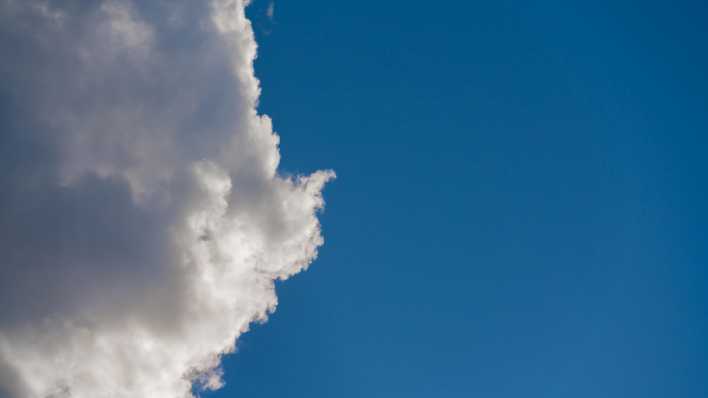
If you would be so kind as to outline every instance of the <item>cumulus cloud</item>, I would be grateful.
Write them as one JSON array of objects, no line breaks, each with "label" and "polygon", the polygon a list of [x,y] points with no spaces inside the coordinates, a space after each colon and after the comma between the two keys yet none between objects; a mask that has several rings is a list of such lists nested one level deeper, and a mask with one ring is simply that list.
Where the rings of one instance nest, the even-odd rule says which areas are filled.
[{"label": "cumulus cloud", "polygon": [[242,0],[96,0],[0,0],[0,119],[3,125],[0,142],[0,396],[14,398],[181,398],[191,396],[193,383],[210,390],[221,386],[220,356],[233,350],[236,339],[252,322],[264,320],[277,304],[273,280],[286,278],[306,268],[323,242],[316,214],[323,205],[321,190],[334,173],[322,170],[308,176],[284,177],[278,174],[278,140],[269,118],[256,112],[260,88],[252,67],[257,48]]}]

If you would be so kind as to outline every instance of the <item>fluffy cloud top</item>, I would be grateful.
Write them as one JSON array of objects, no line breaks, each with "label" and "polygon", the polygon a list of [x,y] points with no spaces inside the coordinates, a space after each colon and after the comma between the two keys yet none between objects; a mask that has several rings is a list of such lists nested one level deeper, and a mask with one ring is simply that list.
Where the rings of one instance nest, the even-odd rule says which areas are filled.
[{"label": "fluffy cloud top", "polygon": [[256,114],[259,86],[252,67],[257,47],[241,0],[95,0],[0,0],[0,121],[0,387],[0,397],[23,398],[189,398],[193,383],[212,390],[221,386],[219,356],[232,350],[236,340],[252,321],[263,320],[276,304],[273,282],[299,272],[313,260],[322,241],[316,213],[323,205],[320,189],[334,174],[320,171],[305,177],[286,178],[278,175],[278,140],[268,117]]}]

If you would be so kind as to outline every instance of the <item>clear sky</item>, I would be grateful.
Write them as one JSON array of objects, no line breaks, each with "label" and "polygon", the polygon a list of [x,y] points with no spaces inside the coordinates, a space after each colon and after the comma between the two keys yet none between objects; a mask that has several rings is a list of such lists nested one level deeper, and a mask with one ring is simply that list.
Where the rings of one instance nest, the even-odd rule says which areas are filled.
[{"label": "clear sky", "polygon": [[325,166],[336,170],[338,179],[326,187],[327,208],[322,218],[326,242],[311,270],[278,286],[280,306],[266,326],[257,326],[240,340],[237,354],[225,359],[226,388],[203,397],[340,397],[476,397],[485,398],[708,397],[708,251],[706,247],[707,202],[708,62],[706,50],[708,8],[704,1],[653,2],[473,1],[436,2],[276,1],[271,23],[265,1],[260,0],[249,8],[260,47],[255,69],[263,88],[260,110],[270,115],[281,138],[282,171],[309,172]]}]

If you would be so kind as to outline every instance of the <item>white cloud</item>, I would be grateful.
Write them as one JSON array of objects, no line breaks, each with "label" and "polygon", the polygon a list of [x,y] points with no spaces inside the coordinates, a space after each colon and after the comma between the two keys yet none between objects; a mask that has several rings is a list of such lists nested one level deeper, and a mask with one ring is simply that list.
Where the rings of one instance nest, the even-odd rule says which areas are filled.
[{"label": "white cloud", "polygon": [[275,5],[274,1],[271,1],[268,5],[266,11],[266,15],[268,18],[268,19],[272,21],[274,19]]},{"label": "white cloud", "polygon": [[189,396],[193,381],[213,390],[221,385],[220,356],[233,350],[236,338],[254,321],[264,320],[277,303],[273,282],[303,270],[315,257],[322,240],[316,212],[323,207],[321,188],[334,174],[326,171],[289,179],[278,175],[278,136],[273,132],[270,119],[255,112],[260,89],[252,67],[257,48],[241,0],[139,2],[128,0],[76,1],[6,0],[0,4],[0,47],[3,53],[0,88],[0,187],[0,303],[0,396],[19,398],[181,398]]}]

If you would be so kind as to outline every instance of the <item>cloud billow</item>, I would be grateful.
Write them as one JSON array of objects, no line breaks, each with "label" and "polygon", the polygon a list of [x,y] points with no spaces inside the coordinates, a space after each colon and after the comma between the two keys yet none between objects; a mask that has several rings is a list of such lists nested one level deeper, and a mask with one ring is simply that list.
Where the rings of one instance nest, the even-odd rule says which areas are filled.
[{"label": "cloud billow", "polygon": [[322,239],[316,214],[323,206],[321,188],[334,174],[323,170],[308,176],[287,178],[278,175],[278,140],[268,117],[256,113],[260,87],[252,69],[257,47],[241,0],[181,1],[136,1],[126,0],[76,1],[7,0],[0,3],[0,48],[2,52],[0,93],[0,254],[0,397],[21,398],[189,398],[193,383],[210,390],[221,386],[220,356],[233,350],[236,339],[253,321],[264,320],[277,303],[273,282],[301,271],[315,258]]}]

